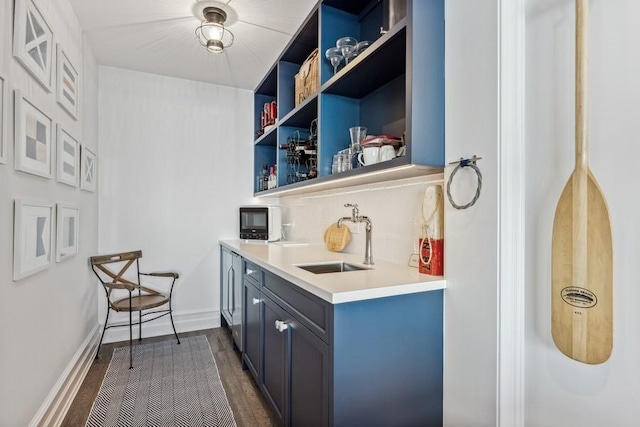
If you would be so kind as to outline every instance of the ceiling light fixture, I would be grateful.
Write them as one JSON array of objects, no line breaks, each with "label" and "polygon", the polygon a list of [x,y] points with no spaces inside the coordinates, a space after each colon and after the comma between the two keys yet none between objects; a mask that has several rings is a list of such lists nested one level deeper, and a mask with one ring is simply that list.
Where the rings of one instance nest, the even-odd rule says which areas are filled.
[{"label": "ceiling light fixture", "polygon": [[195,33],[201,45],[205,47],[210,53],[222,53],[224,49],[231,46],[234,40],[234,36],[229,30],[224,27],[224,23],[227,19],[227,15],[225,11],[217,7],[206,7],[203,11],[204,19],[196,29]]}]

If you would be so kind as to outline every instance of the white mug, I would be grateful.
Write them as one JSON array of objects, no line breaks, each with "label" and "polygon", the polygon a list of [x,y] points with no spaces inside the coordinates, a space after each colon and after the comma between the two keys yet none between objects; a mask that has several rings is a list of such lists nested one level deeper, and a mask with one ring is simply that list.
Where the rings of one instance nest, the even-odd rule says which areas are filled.
[{"label": "white mug", "polygon": [[365,147],[362,153],[359,153],[358,158],[359,163],[364,166],[373,164],[379,162],[380,151],[380,147],[376,146],[370,147]]},{"label": "white mug", "polygon": [[380,148],[379,161],[381,162],[391,160],[396,156],[394,147],[391,145],[384,145]]}]

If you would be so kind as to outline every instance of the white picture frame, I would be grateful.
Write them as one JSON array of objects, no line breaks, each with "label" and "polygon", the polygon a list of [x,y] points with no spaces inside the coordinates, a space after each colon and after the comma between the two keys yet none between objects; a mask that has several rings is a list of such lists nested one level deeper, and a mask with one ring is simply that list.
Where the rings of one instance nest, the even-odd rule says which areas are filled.
[{"label": "white picture frame", "polygon": [[52,264],[53,256],[53,226],[54,204],[46,202],[32,201],[21,199],[15,199],[14,212],[13,280],[16,281],[46,269]]},{"label": "white picture frame", "polygon": [[72,257],[78,253],[79,231],[79,208],[74,205],[62,203],[56,203],[56,210],[56,262],[60,262]]},{"label": "white picture frame", "polygon": [[80,169],[81,173],[81,189],[87,191],[93,192],[96,190],[97,170],[97,156],[89,149],[86,146],[82,145],[81,150],[81,165]]},{"label": "white picture frame", "polygon": [[0,164],[6,164],[8,155],[7,152],[7,124],[8,104],[7,100],[9,91],[6,79],[0,74]]},{"label": "white picture frame", "polygon": [[52,59],[54,51],[53,31],[33,0],[15,0],[13,46],[13,55],[24,67],[44,88],[48,92],[52,92]]},{"label": "white picture frame", "polygon": [[77,140],[70,135],[59,123],[57,126],[57,150],[56,148],[57,158],[56,176],[58,182],[77,188],[79,184],[80,170],[80,145]]},{"label": "white picture frame", "polygon": [[69,59],[66,53],[58,42],[57,47],[57,82],[56,99],[59,104],[74,120],[78,120],[79,110],[79,74],[77,70]]},{"label": "white picture frame", "polygon": [[14,146],[15,169],[49,179],[52,178],[53,165],[52,156],[52,148],[53,124],[52,119],[23,96],[21,90],[15,90],[15,120],[14,133],[15,137]]}]

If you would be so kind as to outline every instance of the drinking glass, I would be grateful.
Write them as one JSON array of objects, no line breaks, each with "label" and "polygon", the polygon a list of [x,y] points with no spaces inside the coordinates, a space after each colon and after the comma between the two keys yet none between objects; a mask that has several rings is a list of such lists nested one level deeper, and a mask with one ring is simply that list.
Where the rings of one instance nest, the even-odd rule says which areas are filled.
[{"label": "drinking glass", "polygon": [[341,155],[342,159],[341,168],[341,172],[345,172],[350,170],[351,168],[351,152],[350,147],[346,149],[340,150],[339,153]]},{"label": "drinking glass", "polygon": [[339,154],[335,154],[334,156],[333,154],[332,170],[332,174],[335,174],[341,172],[342,164],[342,156]]},{"label": "drinking glass", "polygon": [[371,42],[369,41],[360,41],[356,46],[356,55],[358,55],[360,54],[370,46]]},{"label": "drinking glass", "polygon": [[367,134],[367,128],[362,126],[356,126],[349,128],[349,129],[351,140],[351,142],[352,146],[358,144],[358,145],[362,143],[362,142],[365,138]]},{"label": "drinking glass", "polygon": [[326,58],[330,61],[332,66],[334,67],[334,75],[337,73],[337,69],[343,58],[342,51],[342,50],[336,47],[332,47],[332,48],[327,49],[325,53]]},{"label": "drinking glass", "polygon": [[356,55],[356,47],[358,42],[356,38],[350,37],[343,37],[337,40],[336,47],[340,49],[345,60],[345,64],[348,64],[349,60]]}]

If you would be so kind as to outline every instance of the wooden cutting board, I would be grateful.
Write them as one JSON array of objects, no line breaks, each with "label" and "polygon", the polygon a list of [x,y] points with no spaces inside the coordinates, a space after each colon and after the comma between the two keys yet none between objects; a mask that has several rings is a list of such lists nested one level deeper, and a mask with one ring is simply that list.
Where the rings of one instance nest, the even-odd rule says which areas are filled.
[{"label": "wooden cutting board", "polygon": [[337,252],[341,251],[347,246],[351,239],[351,234],[349,229],[345,224],[339,227],[334,223],[329,226],[325,231],[324,236],[324,240],[325,244],[330,251]]},{"label": "wooden cutting board", "polygon": [[568,357],[587,364],[599,364],[607,360],[611,354],[613,343],[613,287],[612,240],[608,207],[601,189],[587,164],[587,126],[586,41],[588,0],[576,0],[576,81],[575,168],[564,188],[556,209],[553,228],[552,247],[552,334],[555,345]]}]

